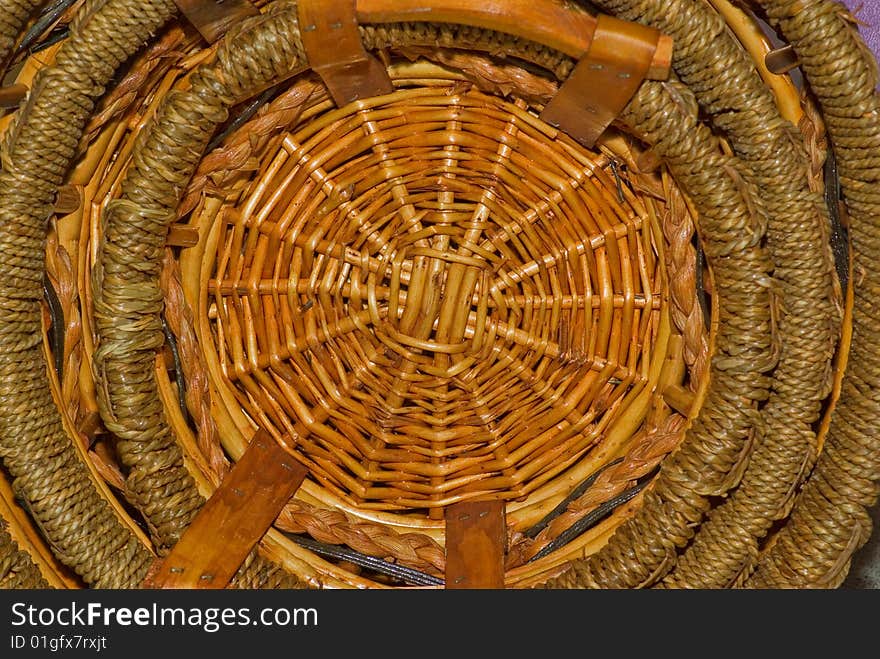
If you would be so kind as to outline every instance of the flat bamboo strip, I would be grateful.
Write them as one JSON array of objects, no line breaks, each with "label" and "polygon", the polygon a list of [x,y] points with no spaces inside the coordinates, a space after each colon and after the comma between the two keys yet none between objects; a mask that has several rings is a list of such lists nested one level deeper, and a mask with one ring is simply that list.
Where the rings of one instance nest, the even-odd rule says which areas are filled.
[{"label": "flat bamboo strip", "polygon": [[503,502],[494,501],[456,503],[446,508],[445,513],[447,541],[447,554],[445,584],[446,589],[502,589],[504,585],[504,561],[507,542],[507,534]]},{"label": "flat bamboo strip", "polygon": [[239,567],[269,528],[285,503],[300,485],[307,474],[306,469],[263,432],[253,438],[245,455],[226,476],[169,554],[154,566],[144,583],[144,587],[159,588],[199,588],[220,589],[225,588]]}]

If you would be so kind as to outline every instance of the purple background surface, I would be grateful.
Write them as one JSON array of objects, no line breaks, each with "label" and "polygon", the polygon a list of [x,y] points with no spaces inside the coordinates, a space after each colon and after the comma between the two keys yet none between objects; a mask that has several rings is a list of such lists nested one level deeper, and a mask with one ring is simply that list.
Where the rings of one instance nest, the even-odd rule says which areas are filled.
[{"label": "purple background surface", "polygon": [[854,14],[860,24],[859,27],[861,33],[867,44],[879,59],[880,57],[880,0],[843,0],[843,2]]}]

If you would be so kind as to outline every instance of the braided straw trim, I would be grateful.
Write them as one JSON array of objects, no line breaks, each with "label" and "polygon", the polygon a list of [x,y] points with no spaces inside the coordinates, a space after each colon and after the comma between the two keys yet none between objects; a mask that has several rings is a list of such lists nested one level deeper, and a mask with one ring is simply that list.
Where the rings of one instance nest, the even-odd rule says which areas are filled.
[{"label": "braided straw trim", "polygon": [[[73,427],[79,429],[83,421],[82,399],[80,395],[83,326],[77,280],[72,261],[68,252],[60,243],[57,228],[52,228],[47,237],[46,272],[58,299],[64,321],[64,339],[60,359],[63,369],[63,377],[59,383],[54,368],[50,374],[50,381],[58,386],[57,400],[63,408],[63,412],[71,421]],[[72,437],[80,446],[80,450],[87,454],[103,480],[118,491],[124,490],[124,478],[118,466],[104,451],[100,451],[92,446],[91,438],[78,431]],[[47,361],[54,364],[56,356],[46,340]]]},{"label": "braided straw trim", "polygon": [[697,256],[692,241],[696,231],[694,220],[684,196],[668,175],[663,176],[663,188],[667,206],[661,220],[661,227],[669,245],[668,264],[672,319],[684,338],[684,359],[690,370],[689,388],[696,392],[705,381],[709,368],[710,349],[704,312],[693,292],[697,289]]},{"label": "braided straw trim", "polygon": [[397,48],[396,52],[414,61],[421,57],[453,69],[476,84],[481,91],[505,97],[514,92],[517,97],[534,105],[551,97],[559,87],[552,81],[534,74],[521,67],[494,60],[484,56],[433,47],[423,47],[413,46]]},{"label": "braided straw trim", "polygon": [[880,251],[876,228],[880,205],[877,183],[880,178],[880,124],[877,120],[880,104],[875,89],[878,79],[875,61],[854,27],[852,17],[841,4],[827,0],[759,2],[796,49],[803,71],[819,101],[841,172],[841,182],[850,212],[854,295],[850,359],[822,453],[785,526],[759,561],[757,573],[745,583],[750,587],[839,587],[848,572],[851,555],[869,539],[873,525],[866,509],[877,502],[880,473],[880,448],[875,426],[880,403],[880,348],[877,330],[880,323],[875,302],[879,278],[874,264]]},{"label": "braided straw trim", "polygon": [[61,399],[65,404],[70,418],[78,419],[79,398],[76,394],[78,384],[76,376],[80,368],[81,354],[77,347],[81,343],[82,326],[79,308],[79,298],[72,260],[67,250],[60,244],[57,230],[50,230],[47,240],[46,253],[46,270],[64,314],[64,343],[60,357],[64,367],[64,377],[61,383]]},{"label": "braided straw trim", "polygon": [[186,384],[185,394],[187,407],[196,422],[198,446],[201,452],[207,459],[209,468],[221,480],[229,471],[230,465],[221,447],[216,426],[211,415],[209,385],[209,378],[199,349],[191,311],[184,297],[183,287],[180,282],[180,267],[170,250],[165,249],[160,278],[160,285],[162,290],[164,305],[164,316],[171,332],[175,335],[181,356],[181,362]]},{"label": "braided straw trim", "polygon": [[[357,522],[338,512],[304,504],[294,499],[276,523],[277,528],[296,532],[307,531],[314,537],[329,543],[344,543],[364,553],[385,558],[393,558],[402,564],[422,569],[442,571],[444,564],[444,552],[438,543],[424,534],[412,533],[401,534],[386,525]],[[229,190],[233,180],[240,175],[239,169],[263,151],[265,145],[272,142],[272,136],[279,127],[298,119],[303,110],[300,106],[309,99],[320,105],[326,94],[322,90],[319,98],[313,98],[320,91],[311,79],[303,79],[261,111],[260,115],[227,139],[223,147],[215,151],[203,160],[186,196],[193,199],[217,191]],[[189,345],[197,351],[197,346],[185,341],[181,346],[181,360],[195,364],[201,362],[199,354],[190,354],[183,346]],[[463,65],[470,60],[484,60],[480,57],[463,55],[455,59]],[[484,66],[485,75],[492,75],[491,67]],[[211,406],[199,405],[204,410]]]},{"label": "braided straw trim", "polygon": [[178,216],[183,217],[195,209],[202,197],[216,192],[225,195],[242,170],[250,168],[258,154],[264,153],[271,141],[276,138],[281,127],[294,124],[302,115],[304,106],[317,96],[327,97],[326,87],[316,77],[299,80],[260,111],[257,117],[248,122],[225,140],[222,146],[205,155],[189,184],[178,211]]},{"label": "braided straw trim", "polygon": [[[44,222],[51,210],[56,191],[75,152],[76,138],[103,84],[110,79],[116,66],[174,11],[168,4],[144,7],[142,2],[121,1],[84,5],[83,20],[72,26],[71,39],[59,50],[55,66],[43,70],[34,82],[31,94],[7,132],[2,155],[3,170],[0,174],[0,244],[2,284],[0,291],[0,341],[3,345],[0,368],[5,403],[0,421],[0,455],[32,513],[54,546],[61,562],[73,568],[89,584],[101,587],[124,587],[139,584],[153,557],[120,520],[99,492],[66,433],[48,383],[42,348],[41,306],[45,232]],[[116,41],[108,42],[100,35],[113,33]],[[46,159],[44,145],[57,155]],[[137,15],[137,20],[119,20],[125,15]]]},{"label": "braided straw trim", "polygon": [[661,427],[642,433],[643,437],[634,439],[634,447],[620,464],[603,470],[585,494],[570,504],[564,513],[552,520],[549,525],[534,538],[519,537],[513,539],[508,553],[507,564],[512,567],[526,563],[551,541],[585,515],[601,505],[635,486],[639,479],[651,473],[669,453],[678,447],[684,434],[686,419],[674,413],[664,421]]},{"label": "braided straw trim", "polygon": [[674,565],[676,549],[687,544],[710,505],[710,497],[725,494],[735,485],[750,451],[759,425],[756,403],[767,399],[769,382],[765,374],[773,366],[774,357],[770,340],[770,259],[760,243],[766,229],[765,218],[755,210],[749,187],[743,186],[736,159],[720,153],[717,140],[697,118],[697,104],[686,88],[676,83],[655,84],[645,83],[622,116],[663,157],[700,212],[701,235],[713,272],[719,304],[718,330],[712,361],[709,392],[681,447],[664,461],[661,472],[638,512],[623,524],[600,551],[585,559],[573,561],[570,571],[547,582],[547,587],[634,587],[652,584]]},{"label": "braided straw trim", "polygon": [[725,21],[707,5],[677,0],[609,0],[601,4],[627,18],[646,22],[674,37],[676,44],[675,68],[720,129],[726,132],[736,153],[749,165],[743,176],[757,186],[769,220],[768,244],[776,267],[773,274],[780,300],[776,340],[781,349],[770,399],[762,412],[767,428],[752,457],[742,485],[706,522],[665,582],[668,586],[722,587],[749,569],[757,553],[757,545],[775,520],[785,516],[795,487],[806,475],[815,458],[816,438],[811,426],[819,419],[821,402],[829,393],[831,361],[836,343],[838,323],[829,322],[840,308],[833,304],[832,261],[823,227],[829,222],[820,196],[810,191],[807,178],[808,162],[804,147],[794,134],[795,128],[780,118],[773,95],[755,72],[751,59],[726,29]]},{"label": "braided straw trim", "polygon": [[316,506],[294,499],[283,512],[275,524],[279,529],[291,532],[306,532],[316,540],[332,544],[343,544],[361,553],[386,559],[393,559],[399,563],[434,574],[442,574],[445,570],[445,551],[439,543],[429,536],[419,533],[400,533],[388,525],[354,520],[340,511]]},{"label": "braided straw trim", "polygon": [[[13,319],[0,333],[7,337],[34,335],[34,340],[19,340],[20,349],[12,345],[5,370],[24,369],[24,373],[5,376],[30,400],[21,406],[10,405],[15,425],[4,435],[28,440],[15,445],[15,452],[2,451],[7,468],[17,477],[19,490],[62,562],[73,567],[90,586],[113,588],[137,586],[153,558],[129,531],[112,519],[114,513],[94,487],[86,470],[65,434],[44,378],[45,365],[37,357],[41,332],[32,330],[39,325],[40,275],[18,277],[7,274],[6,279],[13,282],[1,294],[15,300],[31,300],[28,315],[19,314],[25,323]],[[35,259],[42,233],[38,225],[48,213],[61,177],[75,151],[70,146],[77,140],[64,138],[80,130],[102,85],[76,73],[80,68],[108,81],[116,65],[141,45],[146,37],[174,13],[172,4],[145,8],[138,3],[87,4],[71,29],[72,37],[59,52],[57,66],[40,73],[25,107],[7,133],[4,156],[4,171],[0,186],[5,190],[12,186],[16,194],[4,194],[3,201],[14,208],[15,221],[4,222],[4,231],[19,233],[18,241],[2,240],[13,249],[12,274],[42,271],[42,258]],[[44,161],[30,155],[26,148],[34,143],[38,152],[45,139],[65,145],[61,156]],[[255,561],[253,568],[271,574],[277,569]],[[98,35],[104,32],[116,35],[116,42],[105,43]],[[39,200],[20,200],[22,188]],[[23,230],[19,226],[19,217],[33,224]],[[30,286],[30,292],[17,292],[17,287]],[[124,15],[138,15],[138,19],[126,21]],[[89,516],[85,523],[74,510]],[[62,101],[51,98],[60,91]],[[69,80],[81,80],[71,87]],[[26,260],[33,255],[33,266]],[[119,25],[127,26],[120,34]]]}]

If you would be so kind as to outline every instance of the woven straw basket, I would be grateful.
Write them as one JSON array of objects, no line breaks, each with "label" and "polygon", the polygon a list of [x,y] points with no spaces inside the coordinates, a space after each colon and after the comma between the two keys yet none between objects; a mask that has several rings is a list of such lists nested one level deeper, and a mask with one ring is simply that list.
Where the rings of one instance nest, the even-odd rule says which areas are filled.
[{"label": "woven straw basket", "polygon": [[[880,255],[880,106],[875,65],[848,10],[834,0],[497,0],[487,3],[376,0],[226,3],[161,0],[0,1],[0,50],[6,71],[0,205],[0,585],[7,588],[130,588],[162,586],[163,568],[179,575],[192,547],[248,529],[227,580],[205,572],[192,587],[271,588],[464,588],[499,564],[504,588],[837,588],[848,574],[851,557],[869,539],[880,471],[880,335],[874,262]],[[589,37],[610,24],[656,35],[654,56],[671,45],[671,67],[595,89],[560,124],[550,111],[599,68]],[[466,543],[473,509],[501,526],[491,548]],[[589,141],[579,131],[625,86],[630,90]],[[336,48],[364,54],[355,64],[318,61]],[[225,527],[211,505],[236,495]],[[461,567],[462,558],[482,553],[495,561]],[[285,482],[282,471],[302,469],[301,483]],[[331,24],[336,10],[357,22]],[[328,49],[333,28],[346,33]]]}]

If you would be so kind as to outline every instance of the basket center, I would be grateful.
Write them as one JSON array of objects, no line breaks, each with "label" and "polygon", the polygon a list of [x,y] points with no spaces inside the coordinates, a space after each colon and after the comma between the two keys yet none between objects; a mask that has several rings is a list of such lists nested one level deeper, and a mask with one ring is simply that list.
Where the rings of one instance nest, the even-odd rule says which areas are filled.
[{"label": "basket center", "polygon": [[513,104],[478,92],[456,93],[428,88],[400,91],[378,107],[340,111],[283,139],[281,149],[264,165],[269,178],[259,181],[221,237],[211,289],[216,301],[218,342],[229,382],[245,409],[270,432],[291,438],[317,478],[339,495],[378,509],[436,508],[479,494],[518,499],[572,464],[599,440],[626,392],[643,378],[660,301],[654,290],[655,258],[643,215],[623,194],[625,184],[609,173],[607,157],[586,152]]}]

